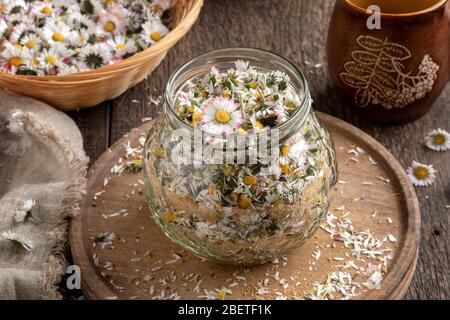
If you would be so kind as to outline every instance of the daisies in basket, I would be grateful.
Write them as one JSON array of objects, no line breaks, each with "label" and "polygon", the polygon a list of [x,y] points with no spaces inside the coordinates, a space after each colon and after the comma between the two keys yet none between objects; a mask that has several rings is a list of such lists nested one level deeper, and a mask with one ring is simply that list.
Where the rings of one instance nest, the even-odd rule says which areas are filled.
[{"label": "daisies in basket", "polygon": [[61,75],[91,70],[118,62],[159,42],[169,31],[167,24],[169,17],[168,13],[173,4],[174,0],[49,0],[42,1],[27,0],[0,0],[0,71],[13,74],[30,75]]}]

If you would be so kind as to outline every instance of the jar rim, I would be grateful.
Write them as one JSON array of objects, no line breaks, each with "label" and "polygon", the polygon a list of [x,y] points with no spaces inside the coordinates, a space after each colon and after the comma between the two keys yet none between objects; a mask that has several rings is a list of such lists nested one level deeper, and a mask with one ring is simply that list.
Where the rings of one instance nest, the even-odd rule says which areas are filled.
[{"label": "jar rim", "polygon": [[[230,53],[241,53],[242,56],[233,54],[235,60],[251,57],[253,53],[266,56],[275,60],[291,70],[301,82],[302,88],[302,92],[297,92],[302,99],[300,104],[290,117],[286,121],[279,125],[264,131],[253,133],[256,137],[262,134],[266,134],[275,129],[281,130],[286,129],[295,124],[297,129],[302,126],[310,112],[312,103],[308,83],[305,76],[298,66],[290,60],[270,51],[258,48],[244,47],[228,47],[210,51],[206,53],[197,56],[184,63],[175,70],[171,75],[168,80],[164,90],[164,113],[168,116],[169,120],[174,122],[179,127],[188,130],[189,132],[194,131],[194,128],[182,120],[177,113],[174,107],[174,100],[171,93],[171,89],[177,78],[190,69],[191,66],[200,60],[210,58],[217,58],[224,55],[231,56]],[[237,131],[227,135],[230,139],[238,135]],[[206,133],[213,135],[207,131]]]}]

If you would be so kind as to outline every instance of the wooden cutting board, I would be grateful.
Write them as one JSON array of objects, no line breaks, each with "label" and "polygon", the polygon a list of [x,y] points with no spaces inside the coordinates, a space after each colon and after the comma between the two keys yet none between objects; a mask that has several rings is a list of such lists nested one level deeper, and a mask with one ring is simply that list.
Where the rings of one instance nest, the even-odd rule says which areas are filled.
[{"label": "wooden cutting board", "polygon": [[[82,288],[89,299],[145,299],[175,297],[195,299],[207,296],[231,299],[272,299],[279,298],[300,299],[307,298],[317,292],[317,284],[332,280],[332,274],[338,272],[351,274],[353,284],[347,288],[355,288],[353,299],[402,299],[414,274],[417,259],[420,227],[420,212],[416,194],[402,168],[394,157],[381,145],[362,131],[339,119],[319,113],[319,117],[331,133],[335,143],[339,166],[339,182],[334,189],[330,212],[350,220],[356,232],[369,230],[375,238],[385,240],[382,248],[391,250],[392,260],[388,261],[381,283],[378,288],[369,289],[362,283],[367,283],[369,264],[378,265],[379,261],[362,257],[362,261],[355,259],[350,248],[346,248],[323,229],[319,229],[309,241],[283,258],[268,264],[247,269],[238,267],[218,265],[197,258],[171,242],[154,222],[149,212],[142,193],[142,172],[114,174],[110,170],[126,152],[125,145],[137,146],[140,137],[144,136],[153,122],[146,123],[125,136],[99,158],[89,172],[87,193],[80,215],[72,220],[70,231],[70,239],[74,261],[81,268]],[[114,241],[109,241],[104,237],[114,234]],[[333,294],[330,298],[343,298],[338,294]]]}]

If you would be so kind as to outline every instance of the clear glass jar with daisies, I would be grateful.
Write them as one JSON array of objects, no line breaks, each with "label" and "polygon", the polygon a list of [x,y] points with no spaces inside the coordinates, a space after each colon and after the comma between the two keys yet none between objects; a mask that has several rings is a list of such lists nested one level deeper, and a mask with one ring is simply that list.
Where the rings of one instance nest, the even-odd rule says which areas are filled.
[{"label": "clear glass jar with daisies", "polygon": [[211,52],[189,61],[172,74],[165,89],[164,116],[156,121],[149,132],[145,146],[144,167],[146,196],[152,215],[168,237],[200,257],[219,263],[248,265],[264,263],[281,256],[309,239],[325,217],[329,204],[329,189],[338,181],[334,148],[330,136],[317,119],[311,107],[312,102],[305,77],[295,65],[281,57],[266,51],[246,48],[230,48]]}]

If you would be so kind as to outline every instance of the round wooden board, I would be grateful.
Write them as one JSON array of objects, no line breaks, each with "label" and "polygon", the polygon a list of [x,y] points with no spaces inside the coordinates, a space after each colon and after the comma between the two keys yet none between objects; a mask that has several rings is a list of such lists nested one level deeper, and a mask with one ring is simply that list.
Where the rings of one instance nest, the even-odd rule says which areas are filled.
[{"label": "round wooden board", "polygon": [[[80,215],[72,220],[70,231],[70,239],[74,261],[81,268],[82,288],[89,299],[150,299],[160,295],[162,289],[166,297],[175,292],[182,298],[195,299],[209,291],[231,287],[233,293],[227,295],[226,299],[268,299],[277,298],[276,291],[291,299],[305,298],[316,283],[323,283],[332,272],[341,270],[353,274],[355,282],[364,281],[363,275],[357,273],[351,268],[342,269],[339,265],[347,264],[352,258],[350,250],[332,239],[322,228],[306,243],[278,262],[246,269],[230,266],[217,265],[195,257],[170,241],[155,224],[149,212],[142,193],[142,173],[111,174],[111,169],[125,153],[125,146],[130,140],[131,146],[137,146],[139,137],[143,137],[153,123],[149,122],[125,136],[99,158],[89,172],[87,193]],[[362,285],[354,299],[402,299],[414,274],[417,259],[420,227],[420,214],[418,201],[415,192],[402,168],[393,156],[380,144],[360,130],[343,121],[328,115],[318,113],[324,125],[329,129],[335,143],[339,166],[339,182],[334,189],[330,212],[341,212],[343,205],[356,231],[370,230],[376,239],[385,239],[385,247],[392,249],[393,259],[387,263],[387,271],[378,289],[369,289]],[[104,247],[93,239],[100,233],[115,233],[115,241]],[[269,279],[266,287],[270,294],[256,296],[251,293],[257,283]],[[358,266],[366,269],[371,260],[355,261]],[[347,152],[357,146],[365,151],[356,155]],[[285,279],[290,287],[282,288],[279,279]],[[313,257],[319,250],[320,258]],[[388,233],[395,238],[387,238]],[[174,254],[182,258],[174,259]]]}]

